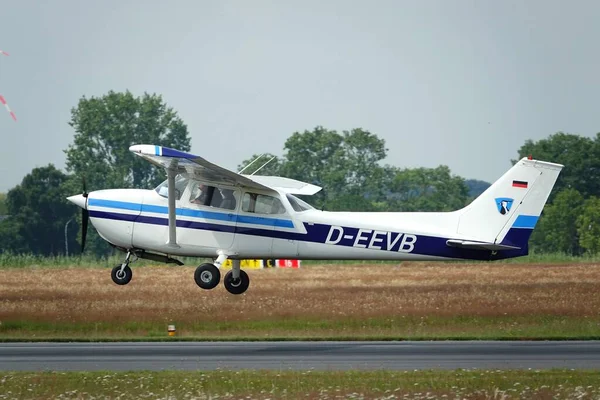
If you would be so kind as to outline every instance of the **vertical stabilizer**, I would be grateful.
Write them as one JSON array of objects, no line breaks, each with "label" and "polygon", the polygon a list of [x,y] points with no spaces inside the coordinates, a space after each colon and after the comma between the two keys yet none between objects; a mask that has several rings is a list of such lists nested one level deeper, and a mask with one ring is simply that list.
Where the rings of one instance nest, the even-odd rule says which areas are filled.
[{"label": "vertical stabilizer", "polygon": [[469,205],[461,210],[457,211],[459,218],[457,233],[463,237],[490,243],[500,243],[519,247],[526,250],[529,237],[539,217],[554,186],[563,165],[524,158],[518,162]]}]

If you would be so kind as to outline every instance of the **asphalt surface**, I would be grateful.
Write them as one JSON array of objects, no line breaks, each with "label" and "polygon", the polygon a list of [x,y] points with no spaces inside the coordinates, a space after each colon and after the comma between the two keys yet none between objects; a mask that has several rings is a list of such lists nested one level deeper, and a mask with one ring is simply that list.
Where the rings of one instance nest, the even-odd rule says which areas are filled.
[{"label": "asphalt surface", "polygon": [[225,369],[314,369],[318,370],[377,369],[402,370],[427,369],[485,369],[530,368],[534,369],[571,368],[600,369],[600,341],[566,342],[500,342],[486,341],[466,342],[462,341],[420,342],[181,342],[159,343],[0,343],[0,370],[31,370],[75,371],[110,370],[116,371],[133,370],[210,370],[218,368]]}]

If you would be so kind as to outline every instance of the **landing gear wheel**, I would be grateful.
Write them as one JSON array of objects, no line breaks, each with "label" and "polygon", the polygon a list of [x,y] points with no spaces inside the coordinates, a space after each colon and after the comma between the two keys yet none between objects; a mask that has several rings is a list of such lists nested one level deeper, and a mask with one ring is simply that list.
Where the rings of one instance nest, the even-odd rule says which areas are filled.
[{"label": "landing gear wheel", "polygon": [[113,282],[119,285],[124,285],[130,282],[132,278],[132,270],[127,264],[121,272],[121,266],[123,265],[119,264],[112,269],[111,276]]},{"label": "landing gear wheel", "polygon": [[197,285],[203,289],[212,289],[218,285],[220,281],[220,272],[218,268],[214,265],[210,263],[205,263],[196,268],[194,275],[194,279]]},{"label": "landing gear wheel", "polygon": [[234,281],[232,274],[232,271],[227,272],[224,278],[224,285],[227,291],[233,294],[241,294],[245,292],[248,288],[250,283],[249,278],[246,272],[240,269],[240,275],[238,279]]}]

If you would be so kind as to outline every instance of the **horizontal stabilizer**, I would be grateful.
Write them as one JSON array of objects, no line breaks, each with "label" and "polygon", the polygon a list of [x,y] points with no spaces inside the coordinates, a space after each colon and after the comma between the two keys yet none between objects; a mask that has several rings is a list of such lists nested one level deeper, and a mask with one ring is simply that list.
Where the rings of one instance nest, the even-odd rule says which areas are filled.
[{"label": "horizontal stabilizer", "polygon": [[486,242],[481,242],[462,240],[455,239],[447,240],[446,244],[451,247],[455,247],[468,249],[481,250],[513,250],[520,249],[520,247],[499,244]]}]

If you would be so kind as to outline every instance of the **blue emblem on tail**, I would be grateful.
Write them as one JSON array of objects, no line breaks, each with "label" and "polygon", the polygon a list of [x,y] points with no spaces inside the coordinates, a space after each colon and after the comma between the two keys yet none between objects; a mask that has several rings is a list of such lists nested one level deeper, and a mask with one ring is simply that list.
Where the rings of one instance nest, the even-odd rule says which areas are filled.
[{"label": "blue emblem on tail", "polygon": [[497,198],[495,199],[498,210],[502,215],[507,214],[510,210],[512,206],[514,200],[511,198]]}]

